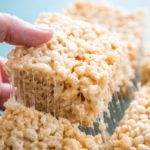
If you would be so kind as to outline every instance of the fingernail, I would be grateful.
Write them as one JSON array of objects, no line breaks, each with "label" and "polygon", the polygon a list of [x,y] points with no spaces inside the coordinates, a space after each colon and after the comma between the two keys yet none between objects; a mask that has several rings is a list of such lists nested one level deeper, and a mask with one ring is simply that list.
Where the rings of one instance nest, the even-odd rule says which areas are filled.
[{"label": "fingernail", "polygon": [[45,31],[52,32],[52,29],[49,27],[43,26],[35,25],[36,28],[40,30]]}]

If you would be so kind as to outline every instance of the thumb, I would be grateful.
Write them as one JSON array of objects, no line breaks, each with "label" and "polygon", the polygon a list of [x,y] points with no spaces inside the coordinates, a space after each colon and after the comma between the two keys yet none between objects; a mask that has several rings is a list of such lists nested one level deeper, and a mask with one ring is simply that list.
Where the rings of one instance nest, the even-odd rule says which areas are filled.
[{"label": "thumb", "polygon": [[10,95],[12,91],[11,85],[7,83],[0,83],[0,109],[1,109],[5,108],[3,106],[4,102],[8,100],[10,97]]},{"label": "thumb", "polygon": [[0,74],[2,82],[6,82],[4,83],[8,82],[7,83],[9,82],[8,76],[5,71],[4,68],[5,62],[6,64],[7,59],[4,58],[0,56],[0,72],[1,70]]}]

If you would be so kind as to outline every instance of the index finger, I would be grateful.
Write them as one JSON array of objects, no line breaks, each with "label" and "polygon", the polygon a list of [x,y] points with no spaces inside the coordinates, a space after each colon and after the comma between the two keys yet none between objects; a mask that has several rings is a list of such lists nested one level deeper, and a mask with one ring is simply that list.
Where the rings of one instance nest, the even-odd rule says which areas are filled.
[{"label": "index finger", "polygon": [[48,29],[41,28],[36,27],[29,23],[25,22],[17,17],[6,14],[0,14],[0,42],[2,42],[4,41],[10,44],[19,45],[35,46],[46,42],[50,40],[52,37],[52,30],[48,28]]}]

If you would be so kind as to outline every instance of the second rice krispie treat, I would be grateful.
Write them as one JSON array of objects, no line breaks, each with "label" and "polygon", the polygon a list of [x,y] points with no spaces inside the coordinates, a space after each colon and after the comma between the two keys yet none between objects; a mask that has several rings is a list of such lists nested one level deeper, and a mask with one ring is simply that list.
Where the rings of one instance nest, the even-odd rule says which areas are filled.
[{"label": "second rice krispie treat", "polygon": [[[111,99],[113,93],[119,90],[119,87],[123,84],[122,79],[125,75],[124,70],[128,71],[132,73],[131,65],[127,62],[128,58],[126,57],[127,53],[127,48],[125,43],[121,41],[120,36],[115,33],[111,33],[106,29],[102,27],[82,21],[73,20],[69,17],[59,14],[43,13],[45,14],[41,14],[40,18],[37,22],[38,25],[50,27],[54,30],[53,38],[48,42],[42,45],[35,47],[16,47],[8,56],[8,61],[5,68],[7,72],[11,77],[11,81],[16,88],[18,99],[22,99],[22,103],[26,104],[26,106],[35,106],[35,109],[46,112],[50,112],[57,117],[63,117],[68,119],[72,122],[79,122],[85,125],[90,125],[106,110],[108,103]],[[122,60],[123,57],[125,61]]]},{"label": "second rice krispie treat", "polygon": [[[128,47],[128,57],[133,70],[135,74],[136,70],[143,45],[144,41],[145,29],[145,22],[146,14],[144,10],[137,10],[133,12],[129,12],[129,11],[122,8],[115,7],[112,5],[108,3],[101,2],[95,3],[91,1],[84,0],[82,1],[78,1],[73,4],[65,9],[64,9],[63,13],[72,17],[75,19],[79,19],[92,23],[96,23],[102,26],[107,27],[110,31],[120,33],[122,36],[122,40],[123,40],[127,43]],[[131,74],[130,68],[129,70],[125,71],[125,76],[123,79],[124,82],[122,90],[126,91],[128,87],[132,85],[130,81],[134,80],[135,75]],[[127,58],[123,57],[123,61],[125,62]]]},{"label": "second rice krispie treat", "polygon": [[141,80],[142,84],[144,84],[148,82],[149,80],[150,82],[150,45],[147,46],[149,47],[147,47],[143,58],[142,59],[140,69],[141,76]]},{"label": "second rice krispie treat", "polygon": [[11,98],[5,105],[6,109],[2,116],[0,120],[0,150],[9,150],[13,149],[14,150],[100,150],[104,147],[102,139],[100,134],[94,137],[90,135],[87,135],[79,130],[76,125],[71,125],[71,124],[68,120],[60,118],[59,121],[50,114],[46,114],[42,112],[37,111],[32,108],[28,108],[20,104]]},{"label": "second rice krispie treat", "polygon": [[135,98],[131,103],[119,125],[116,129],[114,133],[111,138],[111,142],[114,147],[114,150],[150,150],[150,83],[148,83],[148,84],[140,88],[138,92],[136,93]]}]

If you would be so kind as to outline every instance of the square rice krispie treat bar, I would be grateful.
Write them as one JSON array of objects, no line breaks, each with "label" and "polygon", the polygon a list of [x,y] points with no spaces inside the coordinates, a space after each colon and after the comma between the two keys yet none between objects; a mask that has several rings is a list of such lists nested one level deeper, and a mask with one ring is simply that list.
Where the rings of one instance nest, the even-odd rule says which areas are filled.
[{"label": "square rice krispie treat bar", "polygon": [[[113,6],[113,5],[106,3],[103,2],[95,3],[91,1],[83,0],[85,1],[78,1],[74,4],[63,10],[63,13],[72,17],[75,19],[79,19],[92,23],[96,23],[102,26],[107,27],[110,31],[115,32],[122,34],[122,40],[123,40],[127,43],[128,47],[128,58],[129,56],[130,63],[135,73],[138,63],[138,62],[141,52],[143,45],[145,29],[145,22],[146,14],[144,10],[137,10],[133,12],[130,12],[122,8],[118,8]],[[130,70],[127,71],[125,71],[126,76],[123,78],[124,82],[123,89],[121,90],[125,91],[128,89],[125,89],[131,86],[131,82],[128,82],[134,79],[135,75],[131,75]],[[123,60],[126,61],[126,58]]]},{"label": "square rice krispie treat bar", "polygon": [[8,56],[8,61],[5,68],[7,72],[11,77],[12,84],[17,88],[18,98],[27,106],[35,106],[35,109],[46,112],[50,112],[57,117],[63,117],[68,119],[72,122],[80,122],[84,125],[91,125],[96,118],[100,117],[104,110],[106,110],[108,103],[111,99],[113,93],[119,90],[119,86],[123,84],[122,80],[126,75],[124,71],[132,73],[132,69],[128,60],[127,53],[127,45],[121,41],[121,38],[118,34],[109,32],[108,30],[102,27],[82,21],[78,21],[64,15],[52,13],[46,13],[42,14],[37,22],[38,25],[51,27],[54,31],[54,35],[51,41],[36,47],[16,47]]},{"label": "square rice krispie treat bar", "polygon": [[0,150],[55,150],[101,150],[102,148],[102,139],[100,135],[98,135],[94,137],[90,135],[87,135],[79,130],[76,126],[77,125],[71,125],[69,121],[62,118],[58,120],[55,118],[50,114],[46,114],[42,112],[36,111],[36,110],[32,108],[28,108],[15,101],[14,99],[10,99],[5,105],[6,109],[2,116],[0,120]]},{"label": "square rice krispie treat bar", "polygon": [[111,142],[114,147],[114,150],[150,150],[150,83],[148,83],[148,84],[140,88],[138,92],[136,93],[135,98],[131,103],[119,125],[116,129],[112,137],[111,138]]}]

